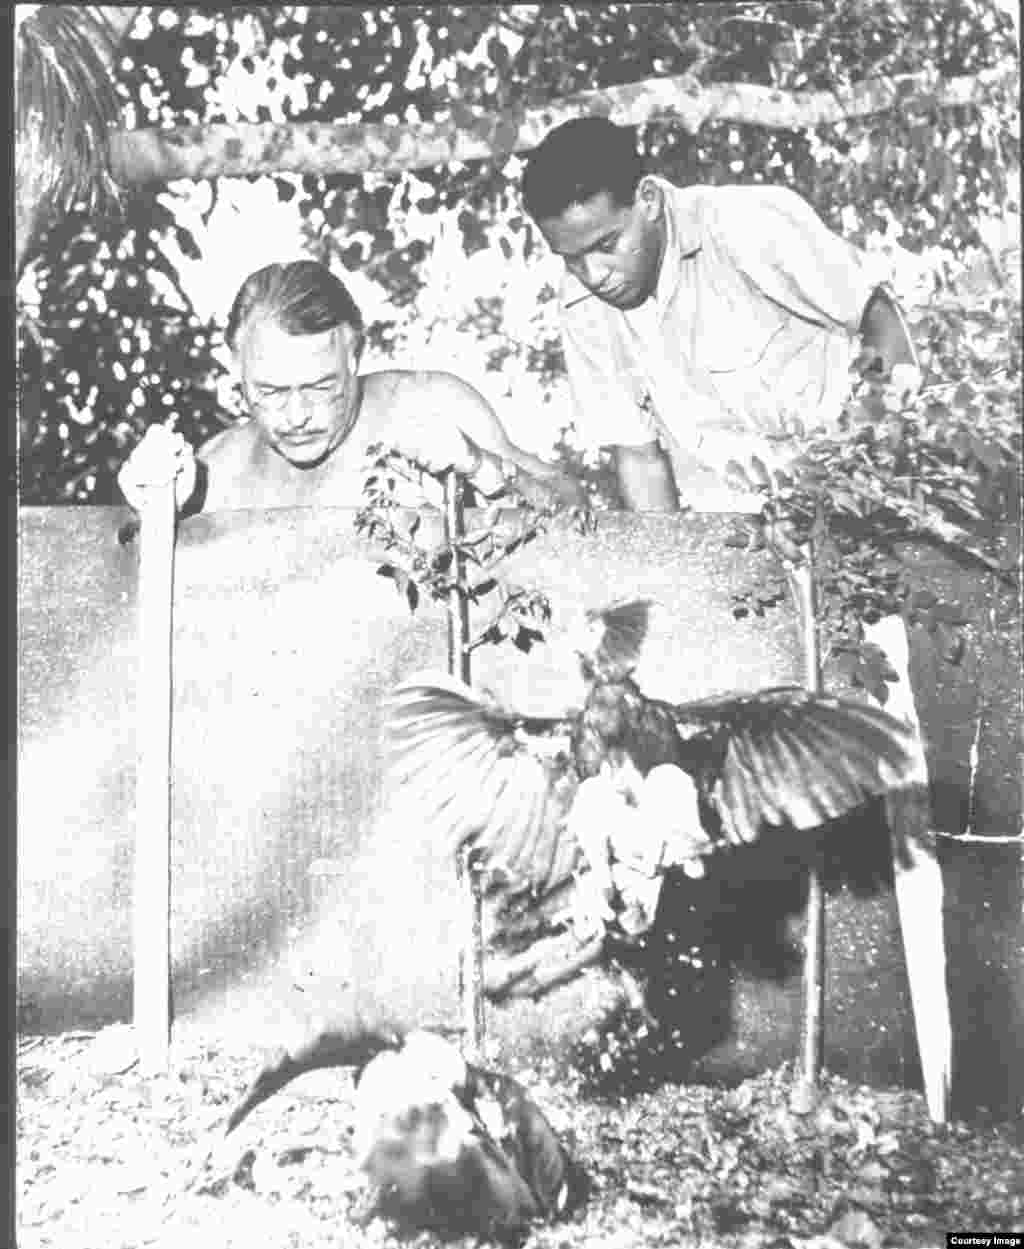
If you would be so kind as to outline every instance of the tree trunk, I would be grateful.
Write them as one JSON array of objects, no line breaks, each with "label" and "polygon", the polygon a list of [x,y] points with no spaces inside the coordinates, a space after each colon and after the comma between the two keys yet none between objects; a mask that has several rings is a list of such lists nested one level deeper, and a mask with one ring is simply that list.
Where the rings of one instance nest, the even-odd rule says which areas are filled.
[{"label": "tree trunk", "polygon": [[580,114],[606,115],[617,123],[630,125],[672,119],[694,134],[708,121],[745,122],[778,129],[802,129],[905,107],[911,101],[945,106],[969,104],[982,89],[1016,76],[1002,67],[943,81],[926,72],[868,81],[830,92],[787,92],[753,84],[716,84],[705,88],[688,75],[649,80],[573,95],[536,109],[497,116],[478,112],[471,119],[409,124],[283,123],[189,126],[168,130],[144,129],[112,136],[112,169],[123,185],[138,186],[184,178],[193,179],[292,172],[309,175],[394,173],[448,163],[497,158],[534,148],[550,128]]}]

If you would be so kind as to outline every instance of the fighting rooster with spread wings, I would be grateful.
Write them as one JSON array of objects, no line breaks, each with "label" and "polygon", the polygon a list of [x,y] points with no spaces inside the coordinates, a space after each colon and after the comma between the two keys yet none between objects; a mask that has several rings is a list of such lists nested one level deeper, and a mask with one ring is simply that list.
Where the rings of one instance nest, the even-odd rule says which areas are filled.
[{"label": "fighting rooster with spread wings", "polygon": [[652,924],[663,873],[672,867],[700,877],[704,857],[720,848],[752,842],[774,826],[813,831],[889,790],[923,781],[921,750],[911,730],[882,710],[853,700],[814,695],[796,686],[673,704],[644,695],[632,675],[649,625],[651,602],[634,601],[589,614],[590,642],[577,647],[586,688],[582,709],[555,718],[519,715],[446,675],[426,675],[400,685],[387,699],[392,781],[414,805],[423,827],[453,847],[468,846],[491,894],[498,896],[497,937],[538,936],[545,925],[570,923],[576,945],[559,973],[537,978],[536,957],[507,961],[485,984],[491,997],[542,991],[600,958],[608,934],[627,939],[640,935]]}]

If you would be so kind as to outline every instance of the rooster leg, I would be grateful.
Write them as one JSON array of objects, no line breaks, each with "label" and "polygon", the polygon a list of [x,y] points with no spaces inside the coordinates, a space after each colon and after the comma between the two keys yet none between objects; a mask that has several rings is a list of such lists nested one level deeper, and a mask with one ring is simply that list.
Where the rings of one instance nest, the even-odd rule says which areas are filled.
[{"label": "rooster leg", "polygon": [[583,970],[601,959],[604,952],[604,937],[603,933],[580,945],[572,934],[557,935],[535,943],[526,952],[498,963],[493,959],[487,962],[485,974],[485,992],[491,1001],[500,1001],[509,997],[538,997],[561,984],[570,981]]}]

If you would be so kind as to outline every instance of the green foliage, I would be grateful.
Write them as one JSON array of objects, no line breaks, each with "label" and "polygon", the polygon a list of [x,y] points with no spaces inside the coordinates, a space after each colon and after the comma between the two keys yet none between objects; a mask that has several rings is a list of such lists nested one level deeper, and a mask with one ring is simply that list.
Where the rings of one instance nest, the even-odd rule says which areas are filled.
[{"label": "green foliage", "polygon": [[422,521],[420,514],[399,503],[396,490],[400,478],[416,487],[422,479],[422,471],[399,452],[377,445],[369,450],[375,461],[364,485],[365,504],[356,515],[356,531],[385,550],[391,558],[379,565],[377,573],[391,580],[414,612],[424,597],[447,605],[457,596],[476,607],[489,598],[497,602],[492,616],[468,645],[469,653],[481,645],[508,641],[525,653],[544,637],[543,631],[551,617],[550,603],[543,593],[506,582],[496,573],[501,563],[544,532],[548,521],[561,510],[554,506],[541,509],[519,499],[515,521],[503,516],[500,499],[474,515],[472,527],[462,534],[445,535],[440,542],[425,546],[420,540]]},{"label": "green foliage", "polygon": [[68,216],[51,228],[42,258],[33,265],[34,307],[22,307],[18,328],[19,356],[20,491],[22,503],[117,502],[116,472],[149,424],[173,417],[192,441],[200,441],[222,427],[211,383],[224,370],[212,351],[223,341],[220,329],[200,321],[159,241],[170,233],[187,245],[190,236],[176,223],[172,209],[162,202],[136,196],[125,200],[120,218]]},{"label": "green foliage", "polygon": [[[962,603],[942,600],[918,579],[913,559],[902,558],[906,543],[915,540],[937,543],[965,564],[984,567],[1003,580],[1012,579],[1016,567],[1000,543],[1006,527],[1020,524],[1021,402],[1018,380],[1021,309],[1019,295],[995,292],[971,306],[961,299],[936,302],[916,327],[924,345],[925,384],[915,395],[904,394],[869,373],[857,376],[837,432],[791,430],[796,456],[788,470],[771,472],[756,458],[748,468],[732,465],[737,486],[764,495],[763,513],[754,524],[739,522],[728,544],[756,549],[769,545],[785,558],[799,559],[813,549],[826,653],[836,656],[851,679],[885,700],[886,665],[879,650],[863,642],[863,623],[894,612],[933,635],[946,659],[957,664],[963,656],[966,615]],[[734,614],[763,613],[786,597],[782,578],[771,573],[766,581],[735,593]]]},{"label": "green foliage", "polygon": [[[575,91],[689,72],[701,83],[754,82],[789,90],[824,89],[896,73],[928,71],[937,81],[1003,64],[1016,56],[1010,17],[991,0],[948,0],[939,6],[860,0],[855,4],[442,6],[438,7],[256,6],[225,9],[147,7],[120,51],[117,87],[128,126],[275,120],[422,123],[453,118],[507,134],[521,111]],[[73,216],[51,233],[29,279],[42,292],[23,331],[22,481],[26,502],[109,501],[113,496],[112,467],[148,421],[175,410],[185,436],[198,443],[223,421],[214,387],[221,370],[216,331],[196,317],[162,247],[194,249],[197,243],[172,215],[177,204],[191,202],[192,189],[177,185],[160,199],[127,203],[120,221]],[[396,176],[276,177],[276,193],[303,219],[308,250],[376,285],[387,305],[369,327],[369,345],[380,357],[403,355],[423,342],[480,343],[486,365],[509,397],[551,422],[551,443],[559,436],[557,408],[544,406],[563,386],[555,303],[557,271],[518,204],[519,159],[501,157]],[[830,224],[861,244],[879,230],[920,252],[943,247],[955,258],[982,243],[981,222],[1016,194],[1017,99],[1012,89],[979,82],[970,106],[927,110],[916,106],[832,128],[794,133],[711,122],[695,138],[662,121],[641,127],[638,139],[653,168],[675,180],[780,182],[804,194]],[[140,402],[115,365],[137,378],[158,378]],[[114,269],[116,309],[108,289]]]}]

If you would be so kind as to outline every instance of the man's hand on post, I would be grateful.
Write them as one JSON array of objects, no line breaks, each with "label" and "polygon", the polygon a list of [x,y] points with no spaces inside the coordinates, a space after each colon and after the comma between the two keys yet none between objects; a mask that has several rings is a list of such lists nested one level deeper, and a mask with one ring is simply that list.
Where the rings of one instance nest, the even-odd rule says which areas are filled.
[{"label": "man's hand on post", "polygon": [[180,512],[195,492],[197,479],[197,464],[194,451],[183,435],[164,425],[154,425],[149,427],[120,470],[118,476],[118,483],[127,502],[138,511],[142,508],[143,494],[147,486],[163,483],[173,478],[176,511]]}]

